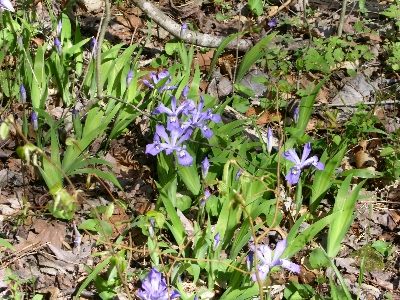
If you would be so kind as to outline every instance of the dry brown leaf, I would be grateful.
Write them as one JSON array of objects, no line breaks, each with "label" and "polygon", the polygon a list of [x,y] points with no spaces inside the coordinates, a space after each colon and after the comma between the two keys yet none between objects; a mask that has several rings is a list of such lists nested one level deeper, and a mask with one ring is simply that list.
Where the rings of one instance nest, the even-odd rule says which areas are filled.
[{"label": "dry brown leaf", "polygon": [[387,117],[386,113],[385,112],[385,111],[382,106],[377,106],[374,110],[374,115],[378,117],[379,120],[385,120]]},{"label": "dry brown leaf", "polygon": [[304,284],[309,284],[314,282],[316,278],[316,275],[311,271],[307,270],[304,266],[300,266],[301,270],[301,272],[299,276],[300,282]]},{"label": "dry brown leaf", "polygon": [[38,45],[43,46],[45,42],[43,39],[35,37],[34,37],[30,39]]},{"label": "dry brown leaf", "polygon": [[[108,220],[113,229],[113,233],[110,238],[112,239],[116,237],[122,233],[126,228],[128,224],[121,221],[127,220],[129,218],[126,213],[124,209],[118,206],[115,206],[114,211],[112,215]],[[105,213],[103,213],[103,218],[105,218]]]},{"label": "dry brown leaf", "polygon": [[194,234],[194,228],[192,223],[178,208],[177,210],[177,214],[184,228],[185,232],[188,237],[189,240],[193,238]]},{"label": "dry brown leaf", "polygon": [[370,41],[375,44],[378,44],[383,42],[382,38],[378,35],[371,33],[362,33],[361,36],[365,41]]},{"label": "dry brown leaf", "polygon": [[126,27],[132,29],[130,30],[135,30],[135,28],[142,28],[144,25],[144,23],[142,19],[141,18],[131,14],[125,13],[122,14],[124,15],[117,15],[116,17],[116,21],[120,23],[122,25]]},{"label": "dry brown leaf", "polygon": [[34,231],[29,233],[28,236],[27,241],[33,243],[39,242],[40,244],[50,243],[59,248],[61,248],[66,232],[65,225],[61,224],[54,220],[50,222],[45,222],[47,221],[41,219],[37,219],[34,223],[33,227]]},{"label": "dry brown leaf", "polygon": [[211,62],[213,57],[215,53],[215,50],[210,50],[210,51],[203,53],[198,52],[194,58],[192,65],[192,69],[193,68],[197,65],[198,65],[201,71],[205,72],[209,72],[211,66]]},{"label": "dry brown leaf", "polygon": [[[316,79],[311,76],[311,75],[307,73],[303,74],[300,80],[300,86],[302,89],[306,89],[311,85],[315,86]],[[328,93],[329,93],[328,89],[324,86],[322,86],[317,95],[316,100],[317,103],[327,103],[328,101]],[[286,77],[289,83],[293,85],[293,84],[297,83],[297,76],[293,74],[292,76],[291,74]]]},{"label": "dry brown leaf", "polygon": [[235,59],[233,55],[234,54],[227,54],[225,55],[224,55],[218,59],[218,65],[219,65],[221,70],[221,74],[225,75],[226,74],[228,75],[231,80],[233,78],[232,71],[235,65]]},{"label": "dry brown leaf", "polygon": [[363,150],[359,150],[361,151],[356,152],[354,156],[355,158],[355,162],[358,169],[365,169],[375,171],[377,166],[377,163],[375,159],[369,152]]},{"label": "dry brown leaf", "polygon": [[250,107],[246,113],[244,114],[248,117],[255,115],[259,116],[258,117],[256,124],[258,125],[271,123],[272,122],[280,122],[281,118],[281,115],[274,112],[265,111],[263,108],[259,107]]},{"label": "dry brown leaf", "polygon": [[318,119],[314,118],[311,118],[308,123],[306,127],[306,131],[314,131],[318,126]]}]

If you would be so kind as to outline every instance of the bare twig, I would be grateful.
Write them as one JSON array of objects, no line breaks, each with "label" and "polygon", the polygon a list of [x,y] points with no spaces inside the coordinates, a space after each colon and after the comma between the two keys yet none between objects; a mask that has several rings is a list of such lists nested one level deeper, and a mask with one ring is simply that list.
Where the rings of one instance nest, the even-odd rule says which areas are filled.
[{"label": "bare twig", "polygon": [[[132,0],[132,2],[138,6],[145,14],[160,26],[174,36],[180,38],[184,41],[188,43],[199,45],[199,46],[215,48],[219,47],[225,37],[221,36],[215,36],[210,34],[206,34],[198,33],[188,29],[181,35],[181,26],[166,15],[159,9],[149,2],[145,0]],[[234,39],[226,46],[226,50],[227,49],[235,50],[237,48],[241,51],[245,52],[249,50],[253,45],[251,41],[244,39]]]},{"label": "bare twig", "polygon": [[101,100],[101,99],[103,95],[103,89],[101,79],[101,54],[102,45],[104,41],[104,38],[108,24],[110,20],[111,14],[110,8],[110,4],[109,0],[105,0],[105,13],[104,18],[102,21],[102,23],[99,35],[98,42],[96,62],[97,87],[97,96],[98,98],[96,103]]},{"label": "bare twig", "polygon": [[343,0],[342,3],[342,8],[341,15],[338,28],[338,34],[337,32],[338,37],[341,37],[344,23],[346,12],[347,0]]}]

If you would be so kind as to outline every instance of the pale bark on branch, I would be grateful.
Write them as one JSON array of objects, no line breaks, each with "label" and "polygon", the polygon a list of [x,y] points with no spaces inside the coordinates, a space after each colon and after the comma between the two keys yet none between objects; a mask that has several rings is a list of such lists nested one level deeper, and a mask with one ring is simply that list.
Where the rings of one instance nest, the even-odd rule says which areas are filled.
[{"label": "pale bark on branch", "polygon": [[[170,18],[159,9],[149,2],[145,0],[132,0],[146,15],[161,27],[167,31],[174,36],[180,38],[184,41],[188,43],[193,44],[204,47],[217,48],[221,44],[225,37],[221,36],[214,36],[216,35],[198,33],[188,29],[181,35],[181,26]],[[242,39],[238,38],[231,41],[226,47],[226,49],[237,49],[243,52],[250,50],[253,45],[250,40]]]}]

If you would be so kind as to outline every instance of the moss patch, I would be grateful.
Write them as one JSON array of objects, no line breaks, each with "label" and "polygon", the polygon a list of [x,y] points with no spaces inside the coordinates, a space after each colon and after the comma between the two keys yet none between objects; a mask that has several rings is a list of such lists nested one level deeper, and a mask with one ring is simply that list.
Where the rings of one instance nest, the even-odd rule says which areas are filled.
[{"label": "moss patch", "polygon": [[383,258],[383,256],[377,251],[369,245],[366,245],[358,250],[351,253],[350,256],[356,260],[356,264],[360,267],[364,256],[366,257],[365,262],[365,269],[369,272],[379,269],[379,270],[383,270],[385,266]]}]

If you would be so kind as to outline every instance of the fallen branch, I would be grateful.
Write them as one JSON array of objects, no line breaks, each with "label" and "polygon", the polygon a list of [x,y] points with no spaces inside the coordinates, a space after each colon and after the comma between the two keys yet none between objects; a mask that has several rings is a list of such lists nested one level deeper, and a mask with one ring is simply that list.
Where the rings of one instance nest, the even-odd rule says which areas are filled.
[{"label": "fallen branch", "polygon": [[[213,48],[217,48],[221,44],[225,37],[199,33],[193,31],[188,29],[181,34],[181,26],[166,15],[160,10],[148,1],[144,0],[132,0],[144,13],[161,27],[167,31],[174,36],[179,38],[188,43],[193,44],[200,46]],[[235,39],[226,46],[226,49],[234,50],[237,49],[243,52],[250,50],[253,45],[250,40],[242,39]]]}]

